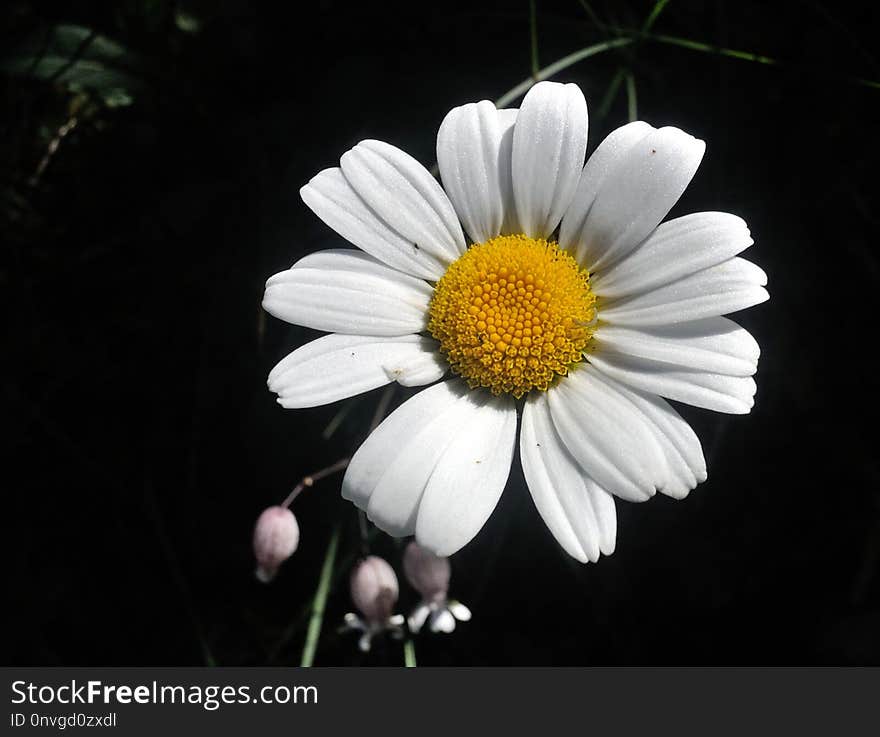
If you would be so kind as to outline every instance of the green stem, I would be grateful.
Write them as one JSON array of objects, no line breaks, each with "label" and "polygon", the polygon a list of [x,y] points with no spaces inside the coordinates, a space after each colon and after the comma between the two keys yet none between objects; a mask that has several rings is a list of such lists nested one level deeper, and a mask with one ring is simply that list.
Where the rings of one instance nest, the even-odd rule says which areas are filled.
[{"label": "green stem", "polygon": [[[785,67],[792,67],[792,64],[775,58],[746,51],[724,47],[691,39],[625,28],[615,27],[610,30],[624,35],[632,41],[639,40],[645,40],[686,49],[688,50],[770,66]],[[856,77],[844,77],[850,83],[880,90],[880,81]]]},{"label": "green stem", "polygon": [[587,47],[574,52],[541,69],[531,77],[522,81],[495,101],[496,107],[502,108],[522,96],[536,83],[550,78],[567,68],[585,59],[605,51],[633,43],[635,39],[631,38],[617,38]]},{"label": "green stem", "polygon": [[[272,664],[278,657],[280,652],[304,625],[309,621],[311,609],[315,599],[314,595],[303,607],[297,616],[285,630],[269,652],[267,661]],[[336,572],[330,578],[331,589],[339,580],[340,572],[348,570],[359,555],[359,550],[353,550],[342,558],[340,564],[336,568]],[[369,531],[368,540],[372,540],[379,532],[374,528]]]},{"label": "green stem", "polygon": [[413,668],[417,667],[415,648],[413,638],[407,638],[404,643],[404,663],[406,668]]},{"label": "green stem", "polygon": [[598,16],[594,11],[589,3],[585,0],[579,0],[582,7],[598,30],[604,32],[606,24],[600,20]]},{"label": "green stem", "polygon": [[646,19],[642,27],[643,31],[649,31],[660,14],[668,3],[670,0],[657,0],[654,5],[650,13]]},{"label": "green stem", "polygon": [[597,114],[598,119],[604,119],[608,113],[616,97],[620,87],[623,82],[625,74],[625,68],[620,66],[616,71],[599,106]]},{"label": "green stem", "polygon": [[531,48],[531,67],[533,76],[537,75],[539,71],[538,46],[536,14],[536,0],[530,0],[530,26]]},{"label": "green stem", "polygon": [[626,86],[628,110],[628,118],[629,122],[637,121],[638,117],[637,98],[635,79],[631,71],[626,74]]},{"label": "green stem", "polygon": [[[635,91],[635,79],[631,70],[627,70],[624,66],[619,66],[606,92],[598,111],[597,117],[600,121],[605,118],[615,100],[621,84],[626,78],[627,86],[629,118],[631,122],[636,119],[637,115]],[[642,25],[642,32],[649,31],[670,0],[657,0],[654,4],[651,11]],[[588,5],[584,5],[591,15],[593,14]]]},{"label": "green stem", "polygon": [[773,58],[744,51],[721,47],[699,41],[662,34],[651,33],[644,31],[632,31],[634,35],[663,44],[671,45],[695,51],[723,56],[768,65],[776,65],[780,62]]},{"label": "green stem", "polygon": [[330,538],[321,571],[319,582],[312,606],[312,610],[301,660],[300,667],[309,667],[313,665],[315,653],[320,636],[327,598],[334,566],[341,527],[337,524]]}]

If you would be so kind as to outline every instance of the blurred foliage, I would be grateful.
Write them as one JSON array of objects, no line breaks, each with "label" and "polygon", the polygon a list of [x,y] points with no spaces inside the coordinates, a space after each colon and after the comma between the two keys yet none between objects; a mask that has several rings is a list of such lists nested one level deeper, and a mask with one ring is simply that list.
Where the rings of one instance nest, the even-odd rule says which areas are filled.
[{"label": "blurred foliage", "polygon": [[[74,12],[58,3],[7,2],[0,11],[4,39],[0,73],[8,78],[6,103],[10,112],[3,117],[0,156],[2,191],[0,198],[0,225],[6,238],[22,243],[41,228],[59,229],[64,223],[45,221],[43,211],[52,208],[52,191],[44,176],[59,155],[73,141],[85,144],[116,123],[115,111],[140,102],[144,119],[157,118],[162,108],[186,94],[179,72],[181,64],[189,64],[190,44],[202,29],[202,9],[164,0],[127,0],[111,4],[81,3]],[[71,14],[92,20],[91,25],[55,21]],[[81,149],[81,156],[91,156],[88,144]]]},{"label": "blurred foliage", "polygon": [[13,75],[54,83],[68,92],[94,95],[110,108],[131,104],[138,91],[143,85],[143,60],[119,43],[81,26],[60,25],[49,29],[45,33],[33,34],[7,57],[0,60],[0,70]]}]

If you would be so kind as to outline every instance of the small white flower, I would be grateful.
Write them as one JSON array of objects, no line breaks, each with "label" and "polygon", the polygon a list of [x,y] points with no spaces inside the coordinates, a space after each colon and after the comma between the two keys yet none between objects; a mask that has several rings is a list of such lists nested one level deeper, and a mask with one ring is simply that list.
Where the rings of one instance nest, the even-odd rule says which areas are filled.
[{"label": "small white flower", "polygon": [[445,191],[421,164],[390,144],[364,140],[341,157],[341,166],[320,171],[300,192],[304,201],[322,220],[361,250],[335,249],[311,254],[268,280],[263,305],[268,312],[286,321],[333,333],[295,350],[271,371],[268,384],[284,408],[310,407],[335,401],[396,381],[408,387],[432,384],[451,371],[459,376],[422,390],[385,419],[354,455],[343,482],[343,493],[391,536],[409,536],[440,556],[448,556],[473,539],[497,504],[510,470],[521,410],[520,451],[524,474],[537,509],[562,547],[581,562],[612,553],[616,536],[615,497],[642,502],[658,492],[679,499],[706,478],[705,460],[696,434],[663,397],[726,413],[748,413],[752,408],[759,348],[749,333],[723,316],[767,300],[765,272],[737,255],[753,243],[742,219],[722,212],[696,213],[661,223],[694,176],[706,144],[676,128],[633,122],[610,133],[584,165],[588,128],[586,100],[577,85],[543,82],[530,89],[519,110],[498,110],[488,101],[453,108],[440,126],[436,152]]},{"label": "small white flower", "polygon": [[350,590],[352,601],[363,616],[361,617],[354,613],[347,613],[344,618],[345,625],[343,629],[362,632],[358,645],[362,652],[370,651],[372,638],[384,632],[389,632],[395,637],[402,636],[403,615],[393,614],[399,592],[398,580],[391,566],[384,560],[376,556],[368,556],[357,565],[352,574],[350,582]]},{"label": "small white flower", "polygon": [[422,598],[408,619],[409,629],[417,634],[426,623],[431,631],[449,633],[455,630],[456,620],[468,622],[471,618],[471,611],[458,601],[448,599],[448,592],[451,570],[448,558],[437,556],[414,542],[410,542],[405,551],[403,561],[404,572],[409,583],[421,594]]}]

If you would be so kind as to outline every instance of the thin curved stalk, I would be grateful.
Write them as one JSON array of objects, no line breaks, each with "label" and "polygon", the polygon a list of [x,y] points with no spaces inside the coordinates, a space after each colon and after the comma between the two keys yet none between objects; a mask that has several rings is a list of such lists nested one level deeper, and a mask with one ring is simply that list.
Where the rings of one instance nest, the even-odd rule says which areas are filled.
[{"label": "thin curved stalk", "polygon": [[404,645],[404,659],[405,667],[410,668],[417,667],[414,643],[411,637],[405,640]]},{"label": "thin curved stalk", "polygon": [[538,46],[536,12],[536,4],[535,0],[530,0],[530,23],[531,69],[533,75],[537,75],[539,71]]},{"label": "thin curved stalk", "polygon": [[[728,48],[687,38],[623,28],[614,28],[615,32],[629,35],[630,40],[644,40],[677,47],[693,51],[770,66],[785,67],[793,67],[791,63],[776,58],[741,50]],[[856,77],[843,77],[851,83],[880,90],[880,81]]]},{"label": "thin curved stalk", "polygon": [[[633,72],[625,66],[619,66],[607,89],[600,106],[597,117],[600,120],[604,119],[611,107],[624,80],[627,82],[628,107],[630,123],[637,118],[637,109],[635,103],[635,78]],[[642,32],[649,31],[670,0],[657,0],[654,4],[651,11],[642,25]],[[586,3],[585,8],[595,21],[595,15]],[[603,30],[607,27],[602,24],[599,30]]]},{"label": "thin curved stalk", "polygon": [[581,49],[572,53],[541,69],[531,77],[526,79],[511,89],[495,101],[496,107],[502,108],[522,96],[533,86],[539,82],[550,78],[567,68],[585,59],[608,50],[632,44],[636,39],[630,38],[617,38]]},{"label": "thin curved stalk", "polygon": [[322,567],[318,587],[312,605],[312,610],[301,660],[300,667],[311,667],[314,662],[314,658],[321,632],[327,597],[329,592],[340,532],[340,528],[338,524],[334,529],[329,542]]},{"label": "thin curved stalk", "polygon": [[628,118],[629,122],[635,122],[638,118],[637,96],[635,79],[633,74],[630,72],[626,74],[626,87],[628,110]]},{"label": "thin curved stalk", "polygon": [[662,12],[670,0],[657,0],[643,25],[642,30],[645,31],[649,31],[658,17]]}]

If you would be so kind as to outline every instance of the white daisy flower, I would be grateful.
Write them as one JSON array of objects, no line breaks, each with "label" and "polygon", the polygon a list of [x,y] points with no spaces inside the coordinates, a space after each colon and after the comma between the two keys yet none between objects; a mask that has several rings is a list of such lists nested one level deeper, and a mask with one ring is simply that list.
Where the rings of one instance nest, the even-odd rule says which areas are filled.
[{"label": "white daisy flower", "polygon": [[269,385],[283,407],[302,408],[332,402],[396,381],[406,386],[435,384],[413,396],[383,421],[356,452],[343,480],[343,493],[389,535],[409,536],[442,557],[454,553],[473,538],[495,508],[510,472],[520,415],[519,447],[524,474],[538,511],[561,546],[579,561],[594,561],[615,549],[616,517],[613,497],[642,502],[658,492],[680,499],[707,477],[700,441],[666,398],[726,413],[748,413],[753,404],[759,347],[749,333],[723,316],[767,300],[766,276],[760,268],[736,255],[753,243],[747,225],[736,215],[717,212],[694,213],[660,224],[694,176],[706,144],[678,129],[635,122],[612,131],[583,166],[587,142],[587,104],[577,85],[543,82],[530,89],[519,110],[498,110],[488,101],[456,107],[445,118],[438,133],[437,156],[444,189],[417,160],[387,143],[367,139],[343,155],[339,167],[322,170],[300,191],[304,202],[329,226],[361,250],[333,249],[311,254],[268,280],[263,305],[272,316],[331,333],[292,352],[270,372]]}]

